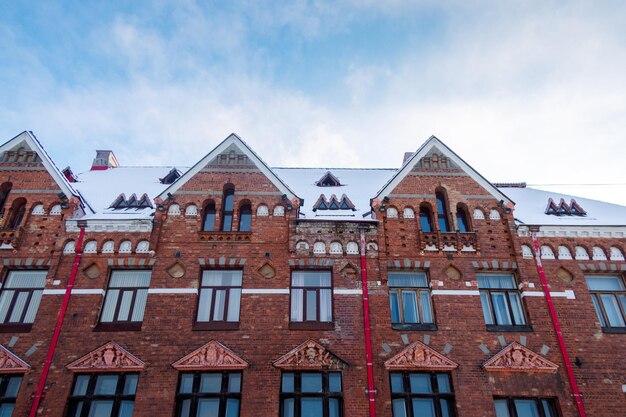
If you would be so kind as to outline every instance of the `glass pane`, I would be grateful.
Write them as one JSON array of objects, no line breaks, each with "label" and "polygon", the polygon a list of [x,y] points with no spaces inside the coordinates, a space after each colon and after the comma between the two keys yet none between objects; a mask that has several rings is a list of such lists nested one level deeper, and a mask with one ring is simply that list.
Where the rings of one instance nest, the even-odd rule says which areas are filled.
[{"label": "glass pane", "polygon": [[181,377],[179,389],[179,393],[190,393],[193,391],[193,387],[194,375],[192,374],[182,374]]},{"label": "glass pane", "polygon": [[598,303],[597,296],[596,294],[591,294],[593,304],[597,315],[599,320],[602,327],[606,327],[606,322],[604,318]]},{"label": "glass pane", "polygon": [[336,372],[333,372],[328,374],[329,386],[328,390],[330,391],[328,392],[340,392],[342,391],[341,380],[341,374]]},{"label": "glass pane", "polygon": [[429,398],[412,398],[413,412],[413,417],[435,417],[435,413],[433,400]]},{"label": "glass pane", "polygon": [[305,320],[310,321],[317,321],[317,291],[313,290],[305,291],[306,295],[306,316]]},{"label": "glass pane", "polygon": [[249,213],[240,213],[240,216],[239,231],[246,232],[251,230],[251,214]]},{"label": "glass pane", "polygon": [[403,399],[394,399],[392,402],[392,409],[393,417],[407,417],[407,413],[405,400]]},{"label": "glass pane", "polygon": [[122,401],[120,404],[119,412],[118,413],[118,417],[132,417],[134,406],[134,401]]},{"label": "glass pane", "polygon": [[148,293],[148,289],[141,289],[137,290],[132,314],[131,321],[135,322],[139,322],[143,321],[143,319]]},{"label": "glass pane", "polygon": [[100,401],[92,401],[89,411],[88,417],[112,417],[111,414],[113,406],[113,400],[102,400]]},{"label": "glass pane", "polygon": [[224,210],[227,211],[233,211],[234,195],[234,190],[230,189],[229,189],[224,192]]},{"label": "glass pane", "polygon": [[291,321],[303,321],[303,289],[291,289]]},{"label": "glass pane", "polygon": [[491,297],[496,320],[496,324],[501,325],[511,325],[512,323],[510,315],[508,308],[508,304],[506,300],[506,294],[499,292],[492,292]]},{"label": "glass pane", "polygon": [[242,286],[242,270],[207,270],[203,272],[202,282],[202,286]]},{"label": "glass pane", "polygon": [[428,212],[422,209],[420,209],[419,219],[420,221],[420,227],[423,233],[424,232],[429,233],[433,230],[431,230],[430,220],[430,216]]},{"label": "glass pane", "polygon": [[448,232],[448,228],[447,221],[445,217],[438,217],[438,224],[440,232]]},{"label": "glass pane", "polygon": [[449,376],[448,374],[437,374],[436,377],[437,378],[438,392],[443,393],[449,393],[453,392],[451,390]]},{"label": "glass pane", "polygon": [[388,276],[388,285],[394,287],[428,287],[427,278],[426,273],[389,273]]},{"label": "glass pane", "polygon": [[13,323],[20,322],[23,314],[26,303],[29,297],[29,292],[18,292],[17,295],[13,310],[9,318],[9,322]]},{"label": "glass pane", "polygon": [[293,417],[295,416],[295,412],[294,408],[295,404],[293,397],[288,399],[284,399],[282,405],[282,416],[280,417]]},{"label": "glass pane", "polygon": [[7,386],[6,391],[4,397],[10,398],[13,397],[13,398],[17,397],[17,394],[19,390],[20,384],[22,380],[22,376],[19,376],[15,377],[10,377]]},{"label": "glass pane", "polygon": [[400,322],[399,311],[398,299],[398,295],[397,291],[390,291],[389,294],[390,306],[391,318],[391,322],[394,323],[398,323]]},{"label": "glass pane", "polygon": [[609,326],[614,327],[625,327],[626,325],[622,316],[617,300],[615,296],[611,294],[600,294],[600,297],[605,310]]},{"label": "glass pane", "polygon": [[404,392],[403,378],[403,374],[399,373],[393,373],[390,375],[391,381],[391,389],[393,393],[397,393]]},{"label": "glass pane", "polygon": [[219,407],[219,399],[212,399],[214,398],[208,399],[203,398],[198,400],[197,407],[197,417],[218,417]]},{"label": "glass pane", "polygon": [[510,417],[510,414],[508,409],[507,400],[495,400],[494,402],[496,413],[496,417]]},{"label": "glass pane", "polygon": [[517,413],[517,417],[539,417],[539,412],[535,400],[523,400],[519,399],[514,401],[515,409]]},{"label": "glass pane", "polygon": [[14,293],[14,291],[4,290],[0,295],[0,322],[2,323],[6,322],[6,316],[12,300]]},{"label": "glass pane", "polygon": [[432,310],[430,300],[430,295],[428,291],[420,291],[420,304],[422,316],[422,323],[433,323]]},{"label": "glass pane", "polygon": [[28,305],[26,314],[24,318],[24,323],[33,323],[36,316],[43,292],[42,290],[33,291],[30,301]]},{"label": "glass pane", "polygon": [[221,392],[222,375],[214,373],[201,374],[200,392],[205,393],[212,393]]},{"label": "glass pane", "polygon": [[237,288],[234,288],[229,290],[229,301],[227,317],[227,322],[239,322],[240,309],[241,289]]},{"label": "glass pane", "polygon": [[477,279],[479,288],[490,289],[515,289],[515,283],[512,275],[477,275]]},{"label": "glass pane", "polygon": [[151,272],[150,270],[117,270],[112,272],[109,287],[118,287],[129,288],[148,287],[150,282]]},{"label": "glass pane", "polygon": [[226,408],[226,413],[225,417],[239,417],[239,400],[237,399],[227,399]]},{"label": "glass pane", "polygon": [[409,376],[410,384],[410,388],[412,393],[431,393],[432,391],[430,379],[430,374],[410,374]]},{"label": "glass pane", "polygon": [[45,279],[47,275],[47,271],[10,271],[4,286],[6,288],[36,288],[43,289],[45,285]]},{"label": "glass pane", "polygon": [[480,296],[485,324],[490,325],[494,324],[493,323],[493,316],[492,318],[490,303],[489,298],[489,294],[486,292],[480,292]]},{"label": "glass pane", "polygon": [[[81,417],[82,412],[84,404],[84,402],[80,401],[71,406],[70,410],[68,413],[68,417]],[[2,415],[0,412],[0,417],[2,417]],[[0,410],[2,409],[0,405]]]},{"label": "glass pane", "polygon": [[329,417],[340,417],[340,403],[339,399],[334,398],[330,398],[329,401]]},{"label": "glass pane", "polygon": [[233,218],[232,214],[224,214],[223,221],[223,226],[222,231],[231,231],[232,229],[232,222]]},{"label": "glass pane", "polygon": [[95,387],[94,392],[95,395],[111,395],[115,394],[117,386],[118,379],[118,375],[99,375],[97,378]]},{"label": "glass pane", "polygon": [[125,383],[123,391],[123,395],[134,395],[136,392],[137,383],[138,379],[138,375],[134,374],[127,374],[125,378]]},{"label": "glass pane", "polygon": [[226,292],[225,290],[216,290],[215,293],[214,309],[213,314],[213,319],[217,321],[222,321],[224,320]]},{"label": "glass pane", "polygon": [[586,276],[585,279],[587,283],[589,290],[596,291],[621,291],[625,290],[624,284],[620,277],[616,276]]},{"label": "glass pane", "polygon": [[90,377],[87,375],[81,375],[77,376],[72,394],[74,396],[85,395],[87,391],[87,389],[89,382]]},{"label": "glass pane", "polygon": [[322,392],[322,374],[318,373],[301,373],[301,392]]},{"label": "glass pane", "polygon": [[118,315],[116,319],[119,321],[129,321],[129,313],[133,297],[133,291],[123,291],[121,295],[121,300]]},{"label": "glass pane", "polygon": [[0,417],[11,417],[14,408],[14,404],[5,404],[7,403],[0,405]]},{"label": "glass pane", "polygon": [[516,325],[524,325],[525,322],[522,310],[521,300],[519,294],[512,292],[508,292],[509,300],[511,304],[511,309],[513,313],[513,317]]},{"label": "glass pane", "polygon": [[200,294],[198,310],[198,317],[197,321],[210,321],[211,301],[212,293],[212,289],[203,288],[200,290]]},{"label": "glass pane", "polygon": [[551,405],[549,401],[547,400],[542,400],[542,405],[545,417],[557,417],[557,416],[553,414]]},{"label": "glass pane", "polygon": [[301,398],[301,417],[319,417],[323,416],[323,409],[322,398]]},{"label": "glass pane", "polygon": [[233,393],[237,393],[241,391],[241,374],[237,373],[229,373],[228,378],[228,392]]},{"label": "glass pane", "polygon": [[203,224],[203,231],[214,231],[215,217],[215,213],[214,209],[211,211],[207,211],[205,215],[204,223]]},{"label": "glass pane", "polygon": [[453,417],[453,416],[450,410],[451,406],[448,400],[444,399],[440,399],[440,401],[441,413],[442,417]]},{"label": "glass pane", "polygon": [[622,312],[625,313],[626,313],[626,295],[622,294],[620,294],[619,297],[621,304]]},{"label": "glass pane", "polygon": [[117,303],[117,299],[119,294],[119,290],[111,290],[111,289],[107,291],[101,317],[101,322],[112,322],[114,317],[115,310]]},{"label": "glass pane", "polygon": [[403,307],[404,323],[419,323],[417,307],[416,291],[403,291],[402,294]]},{"label": "glass pane", "polygon": [[287,393],[294,392],[294,374],[290,373],[286,373],[282,374],[282,386],[281,391]]},{"label": "glass pane", "polygon": [[323,287],[331,287],[331,276],[330,272],[326,271],[294,271],[292,274],[292,285],[295,286]]},{"label": "glass pane", "polygon": [[190,417],[191,399],[187,399],[182,401],[180,408],[180,413],[178,417]]},{"label": "glass pane", "polygon": [[332,290],[328,289],[320,289],[320,322],[332,322]]}]

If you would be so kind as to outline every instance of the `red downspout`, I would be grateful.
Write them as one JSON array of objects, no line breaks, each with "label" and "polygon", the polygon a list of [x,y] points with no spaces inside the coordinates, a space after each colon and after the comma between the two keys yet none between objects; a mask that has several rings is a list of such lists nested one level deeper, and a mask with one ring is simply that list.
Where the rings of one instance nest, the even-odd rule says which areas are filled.
[{"label": "red downspout", "polygon": [[586,417],[586,415],[582,400],[573,371],[571,363],[565,344],[560,326],[547,281],[542,265],[540,248],[535,230],[531,232],[531,233],[535,254],[535,259],[537,268],[541,281],[544,294],[548,305],[549,311],[560,349],[564,362],[569,380],[580,417]]},{"label": "red downspout", "polygon": [[37,414],[37,410],[43,395],[44,388],[60,334],[62,325],[65,317],[74,283],[82,255],[82,244],[85,233],[85,228],[81,226],[79,235],[75,247],[75,257],[73,265],[66,289],[64,297],[57,321],[52,339],[49,348],[40,379],[30,412],[29,417],[35,417]]},{"label": "red downspout", "polygon": [[361,274],[363,301],[364,329],[367,369],[368,388],[369,416],[372,417],[376,417],[376,406],[373,367],[373,359],[371,339],[371,333],[369,313],[369,304],[366,257],[365,231],[361,229],[360,234]]}]

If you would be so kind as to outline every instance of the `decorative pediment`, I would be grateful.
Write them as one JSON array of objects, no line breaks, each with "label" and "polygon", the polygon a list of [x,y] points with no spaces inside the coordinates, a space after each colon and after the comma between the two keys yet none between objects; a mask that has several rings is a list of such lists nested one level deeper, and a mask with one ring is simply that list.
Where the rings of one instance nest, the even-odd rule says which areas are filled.
[{"label": "decorative pediment", "polygon": [[180,371],[207,370],[240,370],[245,368],[249,365],[246,361],[222,344],[213,340],[180,359],[171,365],[172,367]]},{"label": "decorative pediment", "polygon": [[117,372],[140,371],[144,369],[145,365],[142,361],[130,353],[115,342],[111,341],[73,362],[67,365],[68,369],[75,372]]},{"label": "decorative pediment", "polygon": [[558,366],[552,362],[548,360],[517,342],[512,342],[489,360],[483,364],[483,368],[488,371],[501,371],[524,372],[541,372],[556,373]]},{"label": "decorative pediment", "polygon": [[421,342],[417,341],[407,347],[399,353],[385,362],[385,368],[389,370],[410,370],[449,371],[455,369],[459,366],[458,364]]},{"label": "decorative pediment", "polygon": [[0,345],[0,374],[24,373],[30,370],[31,367],[26,362],[22,360],[16,355],[11,352],[6,348],[2,345]]},{"label": "decorative pediment", "polygon": [[325,369],[340,369],[344,368],[349,364],[318,343],[312,340],[308,340],[281,357],[273,363],[275,367],[281,369],[303,370],[312,369],[318,370]]}]

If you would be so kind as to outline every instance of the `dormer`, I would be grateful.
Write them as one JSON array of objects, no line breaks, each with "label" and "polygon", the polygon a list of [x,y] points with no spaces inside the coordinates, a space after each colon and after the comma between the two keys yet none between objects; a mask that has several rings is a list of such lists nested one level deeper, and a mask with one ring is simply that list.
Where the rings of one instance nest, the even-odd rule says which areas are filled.
[{"label": "dormer", "polygon": [[93,160],[91,170],[104,170],[117,167],[120,165],[114,154],[112,150],[96,150],[96,156]]},{"label": "dormer", "polygon": [[342,185],[337,177],[333,175],[330,171],[327,171],[322,178],[321,178],[315,183],[319,187],[337,187],[342,186]]},{"label": "dormer", "polygon": [[162,178],[158,180],[163,184],[171,184],[174,182],[182,175],[180,171],[175,168],[172,168],[168,173],[167,175]]}]

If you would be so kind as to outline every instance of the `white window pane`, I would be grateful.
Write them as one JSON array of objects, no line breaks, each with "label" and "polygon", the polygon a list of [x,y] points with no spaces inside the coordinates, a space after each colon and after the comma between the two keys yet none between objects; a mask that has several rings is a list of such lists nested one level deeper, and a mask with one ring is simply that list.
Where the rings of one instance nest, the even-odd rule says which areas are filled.
[{"label": "white window pane", "polygon": [[303,290],[299,289],[293,289],[291,292],[291,321],[303,321]]},{"label": "white window pane", "polygon": [[242,271],[238,270],[203,270],[202,285],[205,286],[242,286]]},{"label": "white window pane", "polygon": [[226,294],[225,290],[215,290],[215,298],[213,316],[213,320],[220,321],[224,320]]},{"label": "white window pane", "polygon": [[321,289],[320,292],[320,321],[324,322],[328,322],[332,321],[332,290],[328,289]]},{"label": "white window pane", "polygon": [[13,310],[9,318],[9,322],[12,323],[20,322],[23,313],[26,305],[26,301],[28,300],[29,294],[28,292],[18,292],[17,295]]},{"label": "white window pane", "polygon": [[151,274],[151,270],[124,270],[122,271],[118,270],[112,272],[109,286],[112,287],[149,287]]},{"label": "white window pane", "polygon": [[317,292],[314,290],[310,290],[305,292],[306,296],[306,321],[317,321]]},{"label": "white window pane", "polygon": [[600,297],[605,310],[608,322],[611,327],[625,327],[626,325],[622,316],[617,300],[615,296],[611,294],[601,294]]},{"label": "white window pane", "polygon": [[4,286],[4,288],[39,288],[43,289],[45,285],[45,279],[47,275],[47,271],[10,271]]},{"label": "white window pane", "polygon": [[43,292],[43,290],[33,291],[28,307],[25,318],[24,319],[24,323],[33,323],[38,310]]},{"label": "white window pane", "polygon": [[149,290],[144,289],[140,290],[137,290],[135,299],[135,303],[133,309],[132,319],[131,320],[135,322],[142,322],[147,301],[148,291]]},{"label": "white window pane", "polygon": [[388,285],[396,287],[428,287],[427,278],[425,273],[390,273],[388,276]]},{"label": "white window pane", "polygon": [[477,275],[477,279],[479,288],[490,289],[515,289],[515,283],[512,275]]},{"label": "white window pane", "polygon": [[535,400],[515,400],[514,405],[515,403],[515,408],[517,413],[517,417],[539,417],[539,412]]},{"label": "white window pane", "polygon": [[198,310],[198,316],[197,321],[210,321],[211,303],[211,299],[213,290],[211,289],[203,288],[200,290],[200,294]]},{"label": "white window pane", "polygon": [[422,323],[433,323],[432,313],[432,309],[430,299],[430,295],[428,291],[420,291],[420,301],[422,317]]},{"label": "white window pane", "polygon": [[108,290],[106,296],[105,302],[103,308],[101,319],[102,322],[112,322],[119,294],[119,290]]},{"label": "white window pane", "polygon": [[485,323],[488,325],[492,325],[493,323],[493,319],[491,311],[491,306],[489,298],[489,293],[485,292],[480,292],[480,296]]},{"label": "white window pane", "polygon": [[496,324],[501,325],[511,325],[512,323],[510,315],[508,308],[508,304],[506,300],[506,293],[491,292],[491,296],[496,319]]},{"label": "white window pane", "polygon": [[116,318],[117,321],[129,321],[129,313],[131,305],[132,305],[133,293],[132,291],[123,291],[121,296],[121,300],[117,317]]},{"label": "white window pane", "polygon": [[239,322],[240,309],[241,289],[237,288],[232,288],[229,293],[229,303],[227,317],[227,321],[232,322]]},{"label": "white window pane", "polygon": [[404,323],[419,323],[418,317],[417,306],[416,291],[403,291],[402,295]]},{"label": "white window pane", "polygon": [[509,298],[514,319],[516,325],[524,325],[525,322],[522,310],[521,300],[519,294],[512,292],[509,294]]},{"label": "white window pane", "polygon": [[619,277],[615,276],[586,276],[585,279],[587,283],[589,290],[596,291],[621,291],[625,290],[623,281]]},{"label": "white window pane", "polygon": [[496,417],[510,417],[510,414],[508,408],[507,401],[505,400],[495,400],[494,402],[496,413]]},{"label": "white window pane", "polygon": [[0,323],[4,323],[6,320],[6,316],[12,300],[15,291],[8,290],[4,290],[0,295]]},{"label": "white window pane", "polygon": [[398,295],[397,291],[390,291],[389,296],[390,301],[391,321],[393,323],[399,323],[400,321],[399,312]]}]

